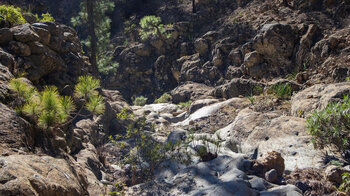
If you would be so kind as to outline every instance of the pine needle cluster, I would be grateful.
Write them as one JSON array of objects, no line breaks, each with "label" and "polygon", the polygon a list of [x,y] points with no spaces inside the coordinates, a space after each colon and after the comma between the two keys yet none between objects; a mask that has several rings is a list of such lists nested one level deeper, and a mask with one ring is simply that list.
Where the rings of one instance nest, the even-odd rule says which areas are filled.
[{"label": "pine needle cluster", "polygon": [[[78,116],[82,110],[82,108],[72,118],[72,114],[76,109],[73,99],[69,96],[60,96],[56,86],[46,86],[43,91],[39,92],[36,88],[25,82],[24,78],[12,78],[9,83],[10,88],[16,93],[18,102],[16,100],[17,110],[20,115],[23,114],[30,117],[36,121],[38,126],[42,128],[61,126],[68,122],[70,122]],[[93,114],[101,114],[105,111],[105,106],[103,102],[103,97],[98,94],[97,90],[100,86],[100,81],[90,76],[82,76],[78,78],[78,83],[75,87],[75,97],[84,101],[84,107]]]}]

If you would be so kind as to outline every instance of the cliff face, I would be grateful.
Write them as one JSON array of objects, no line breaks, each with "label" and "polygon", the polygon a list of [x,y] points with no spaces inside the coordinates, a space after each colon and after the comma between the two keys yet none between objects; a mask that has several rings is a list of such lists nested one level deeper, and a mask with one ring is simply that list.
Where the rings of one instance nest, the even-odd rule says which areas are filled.
[{"label": "cliff face", "polygon": [[[340,76],[339,70],[347,71],[345,60],[348,55],[347,48],[348,36],[348,2],[314,1],[307,2],[291,1],[287,4],[273,0],[261,2],[251,1],[218,1],[197,1],[197,13],[192,13],[190,2],[177,3],[173,2],[164,3],[156,9],[155,13],[162,18],[164,24],[171,23],[175,25],[167,31],[171,32],[171,37],[164,43],[156,38],[142,43],[134,34],[126,34],[125,38],[133,37],[131,42],[127,45],[117,47],[114,52],[115,57],[121,66],[116,74],[106,79],[108,87],[119,89],[127,97],[143,95],[147,95],[151,100],[165,92],[187,81],[202,83],[211,86],[215,86],[224,84],[235,78],[251,78],[257,80],[269,81],[277,77],[285,77],[290,74],[298,74],[298,82],[309,86],[320,81],[332,82],[345,80],[345,76]],[[135,24],[140,15],[136,15]],[[128,91],[130,86],[134,92]],[[320,69],[321,65],[325,69]]]},{"label": "cliff face", "polygon": [[[68,26],[70,17],[78,12],[79,1],[38,1],[34,0],[20,1],[12,0],[6,2],[24,6],[30,3],[37,12],[51,12],[59,23],[49,22],[0,27],[0,195],[94,195],[103,194],[116,189],[113,185],[118,182],[131,187],[126,192],[130,195],[152,194],[157,195],[195,195],[199,194],[218,195],[289,195],[321,195],[334,193],[341,180],[341,173],[347,171],[346,167],[329,166],[334,159],[346,166],[348,162],[341,155],[325,156],[325,150],[315,149],[311,143],[312,139],[307,130],[306,118],[314,111],[324,109],[330,102],[337,101],[350,92],[350,1],[252,0],[220,1],[196,0],[196,13],[192,13],[192,1],[156,1],[146,0],[116,1],[116,7],[112,18],[115,49],[113,53],[114,58],[120,65],[117,72],[102,77],[100,93],[104,98],[106,110],[102,115],[77,117],[70,126],[45,130],[38,129],[31,119],[15,113],[14,94],[7,85],[10,79],[24,74],[24,80],[40,89],[47,85],[56,85],[62,95],[72,95],[78,76],[85,75],[99,76],[93,70],[87,57],[82,53],[80,40],[76,31]],[[132,120],[121,120],[116,118],[116,114],[124,111],[133,112],[134,119],[145,119],[145,131],[155,143],[175,142],[186,143],[189,137],[195,138],[178,157],[185,157],[190,154],[189,165],[169,159],[163,162],[159,168],[152,168],[154,172],[151,179],[147,179],[142,171],[152,166],[147,157],[143,157],[141,167],[128,164],[121,166],[117,165],[135,146],[135,140],[125,139],[127,150],[109,141],[108,137],[117,133],[123,134]],[[139,38],[137,31],[139,19],[150,14],[160,16],[163,24],[170,24],[166,30],[170,37],[164,40],[154,37],[144,41]],[[287,85],[291,88],[289,94],[280,96],[268,91],[277,85]],[[132,98],[140,95],[148,97],[148,104],[144,106],[130,106]],[[172,97],[172,103],[150,104],[166,92]],[[126,18],[136,25],[136,30],[127,32],[123,29]],[[203,146],[208,150],[204,160],[197,152]],[[175,105],[181,102],[187,102],[188,106]],[[205,136],[209,140],[201,140]]]}]

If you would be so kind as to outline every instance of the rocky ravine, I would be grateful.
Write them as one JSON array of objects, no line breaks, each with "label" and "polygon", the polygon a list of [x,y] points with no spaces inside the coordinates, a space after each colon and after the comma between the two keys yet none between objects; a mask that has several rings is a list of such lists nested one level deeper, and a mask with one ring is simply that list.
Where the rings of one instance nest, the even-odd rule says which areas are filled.
[{"label": "rocky ravine", "polygon": [[[195,161],[189,167],[175,162],[168,162],[163,170],[157,172],[155,180],[129,188],[128,193],[135,195],[145,195],[149,194],[156,195],[207,195],[302,195],[311,189],[306,181],[298,181],[298,183],[286,185],[277,185],[272,183],[282,184],[281,177],[296,169],[319,168],[324,168],[324,152],[314,149],[310,136],[307,132],[305,119],[298,116],[294,117],[279,110],[257,112],[247,98],[233,98],[223,101],[212,99],[200,99],[192,103],[188,111],[177,116],[170,117],[177,107],[171,104],[154,104],[141,107],[134,107],[136,114],[149,113],[146,118],[149,122],[156,122],[158,128],[157,139],[164,140],[162,130],[173,130],[166,139],[167,141],[184,140],[184,135],[189,135],[188,131],[192,128],[196,129],[195,137],[206,135],[215,139],[219,137],[224,138],[216,159],[206,162]],[[305,114],[322,107],[322,100],[328,102],[342,94],[349,92],[350,83],[334,84],[308,88],[294,95],[291,102],[291,107],[305,111]],[[225,119],[220,115],[226,111],[233,112]],[[333,93],[323,94],[318,88],[327,89]],[[209,123],[211,118],[224,122],[218,123]],[[329,172],[323,175],[326,180],[333,173]],[[197,145],[204,145],[199,142],[192,145],[195,150]],[[271,178],[271,171],[276,172],[276,177]],[[314,99],[306,96],[314,93]],[[310,105],[319,105],[309,110]],[[187,116],[179,121],[180,116]],[[303,100],[297,97],[305,97]],[[305,101],[310,103],[304,105]]]},{"label": "rocky ravine", "polygon": [[[174,5],[163,1],[156,11],[167,23],[174,23],[170,39],[164,44],[155,38],[145,42],[139,41],[116,47],[114,53],[115,59],[120,65],[118,72],[105,78],[103,88],[98,90],[105,98],[106,110],[104,115],[76,119],[71,126],[46,132],[37,129],[29,121],[17,115],[11,102],[13,95],[8,86],[8,80],[25,72],[27,80],[39,89],[46,85],[57,85],[62,95],[71,95],[78,76],[88,74],[96,76],[87,59],[81,52],[81,45],[75,30],[65,25],[51,22],[19,25],[14,27],[0,27],[0,195],[93,195],[106,194],[114,189],[113,184],[117,182],[126,182],[129,187],[126,192],[131,195],[336,195],[334,186],[339,184],[342,172],[347,171],[348,167],[331,166],[324,150],[313,149],[310,136],[307,132],[305,119],[312,111],[323,108],[329,103],[337,100],[350,92],[350,83],[346,81],[349,76],[349,1],[305,1],[291,0],[287,6],[276,0],[260,1],[213,1],[199,0],[198,13],[192,14],[185,1]],[[149,97],[149,105],[128,107],[138,117],[146,116],[147,123],[155,128],[151,135],[157,142],[182,141],[194,131],[194,137],[206,136],[216,140],[223,137],[217,158],[203,163],[198,156],[192,156],[190,165],[186,165],[172,161],[166,161],[161,168],[157,168],[154,179],[135,185],[131,184],[130,167],[119,167],[116,162],[120,155],[117,147],[108,142],[108,136],[124,132],[126,125],[115,117],[135,94]],[[271,95],[257,93],[254,88],[266,89],[274,83],[291,83],[294,94],[290,100],[279,99]],[[150,104],[152,100],[167,91],[172,97],[173,103]],[[190,107],[184,111],[175,103],[193,101]],[[202,142],[192,142],[188,150],[192,151],[201,146]],[[255,100],[252,104],[247,97],[255,94]],[[288,74],[296,76],[285,80]]]}]

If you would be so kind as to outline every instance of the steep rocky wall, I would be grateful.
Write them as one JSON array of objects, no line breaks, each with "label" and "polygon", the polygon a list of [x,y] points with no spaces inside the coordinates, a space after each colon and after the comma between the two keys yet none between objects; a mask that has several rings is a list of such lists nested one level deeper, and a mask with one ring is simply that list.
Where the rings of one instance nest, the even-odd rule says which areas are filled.
[{"label": "steep rocky wall", "polygon": [[20,75],[24,74],[35,85],[40,88],[46,85],[56,85],[60,90],[66,94],[72,94],[73,86],[79,76],[92,73],[88,58],[81,53],[81,45],[75,30],[67,26],[56,23],[48,22],[43,23],[24,24],[8,28],[2,28],[0,36],[0,47],[1,63],[5,66],[15,75]]},{"label": "steep rocky wall", "polygon": [[[346,1],[290,1],[286,4],[277,0],[267,1],[222,1],[218,2],[210,1],[197,1],[198,12],[193,14],[189,3],[180,3],[175,6],[170,3],[160,8],[156,13],[164,18],[165,23],[172,21],[171,17],[175,16],[174,28],[168,29],[172,33],[172,37],[165,43],[155,37],[145,42],[137,39],[126,45],[116,47],[114,55],[120,66],[116,74],[107,77],[107,87],[119,89],[128,99],[134,96],[146,95],[150,101],[168,91],[188,81],[202,83],[211,86],[222,85],[229,82],[233,79],[242,77],[246,79],[252,78],[262,81],[268,81],[278,77],[285,77],[298,74],[297,81],[301,84],[310,85],[321,80],[328,83],[336,81],[345,81],[345,74],[340,74],[348,71],[346,60],[349,53],[345,44],[349,41],[347,34],[350,2]],[[183,24],[186,24],[187,28],[183,28]],[[126,40],[129,35],[123,36]],[[324,65],[322,69],[318,67]]]}]

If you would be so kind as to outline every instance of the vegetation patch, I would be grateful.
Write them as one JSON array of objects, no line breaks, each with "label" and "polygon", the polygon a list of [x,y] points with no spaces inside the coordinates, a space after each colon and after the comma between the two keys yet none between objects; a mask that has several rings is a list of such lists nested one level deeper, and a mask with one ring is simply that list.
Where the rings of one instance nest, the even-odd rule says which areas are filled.
[{"label": "vegetation patch", "polygon": [[154,103],[171,103],[172,101],[172,96],[170,94],[166,93],[164,93],[161,97],[155,100]]},{"label": "vegetation patch", "polygon": [[146,105],[148,98],[147,98],[143,96],[139,96],[141,97],[137,97],[133,100],[133,104],[138,106],[142,106]]},{"label": "vegetation patch", "polygon": [[287,98],[292,96],[292,88],[290,83],[279,83],[281,84],[276,84],[271,86],[268,90],[268,94],[269,93],[276,95],[278,98],[283,99]]},{"label": "vegetation patch", "polygon": [[190,107],[192,103],[192,101],[190,100],[186,102],[181,102],[177,105],[179,105],[181,109],[185,109]]},{"label": "vegetation patch", "polygon": [[[123,154],[119,163],[117,163],[121,165],[130,164],[132,167],[132,180],[137,178],[135,176],[147,179],[153,176],[155,169],[159,168],[162,162],[166,160],[173,159],[182,159],[186,157],[182,156],[177,156],[180,152],[181,147],[181,143],[161,143],[157,141],[153,138],[151,134],[154,130],[147,128],[145,118],[140,118],[136,119],[133,113],[128,112],[127,108],[123,108],[121,112],[117,114],[117,119],[124,121],[130,122],[127,127],[126,133],[124,135],[118,134],[114,136],[109,137],[110,141],[121,149],[125,149],[126,154]],[[137,183],[134,180],[133,185]]]},{"label": "vegetation patch", "polygon": [[27,116],[37,123],[38,127],[46,129],[52,127],[57,127],[65,125],[73,121],[81,113],[83,108],[95,114],[101,114],[104,112],[105,106],[103,102],[103,97],[99,95],[96,89],[100,87],[100,83],[99,80],[94,79],[90,76],[83,76],[78,78],[78,83],[75,87],[75,97],[83,101],[83,105],[75,115],[74,117],[71,117],[72,112],[76,110],[72,97],[66,96],[60,96],[56,86],[46,86],[43,91],[39,91],[35,88],[27,83],[23,78],[14,78],[10,80],[9,85],[10,89],[15,92],[16,96],[14,103],[16,108],[16,112],[21,115]]},{"label": "vegetation patch", "polygon": [[26,21],[23,17],[22,14],[22,10],[19,8],[13,7],[15,6],[0,5],[0,15],[1,15],[8,21],[13,25],[21,24],[26,23]]},{"label": "vegetation patch", "polygon": [[338,188],[339,191],[344,191],[342,192],[350,193],[350,173],[346,172],[342,174],[342,183]]},{"label": "vegetation patch", "polygon": [[331,103],[324,109],[320,111],[315,111],[307,120],[307,127],[310,133],[313,137],[312,140],[316,147],[323,148],[326,146],[332,146],[336,148],[342,152],[350,148],[349,140],[350,136],[350,99],[348,94],[342,101],[338,102]]},{"label": "vegetation patch", "polygon": [[164,40],[170,37],[172,35],[168,33],[167,34],[165,26],[162,24],[161,23],[161,18],[159,17],[154,16],[150,15],[152,16],[146,16],[141,19],[139,25],[140,23],[141,30],[140,28],[139,34],[142,40],[145,40],[153,36],[157,37],[163,40]]}]

